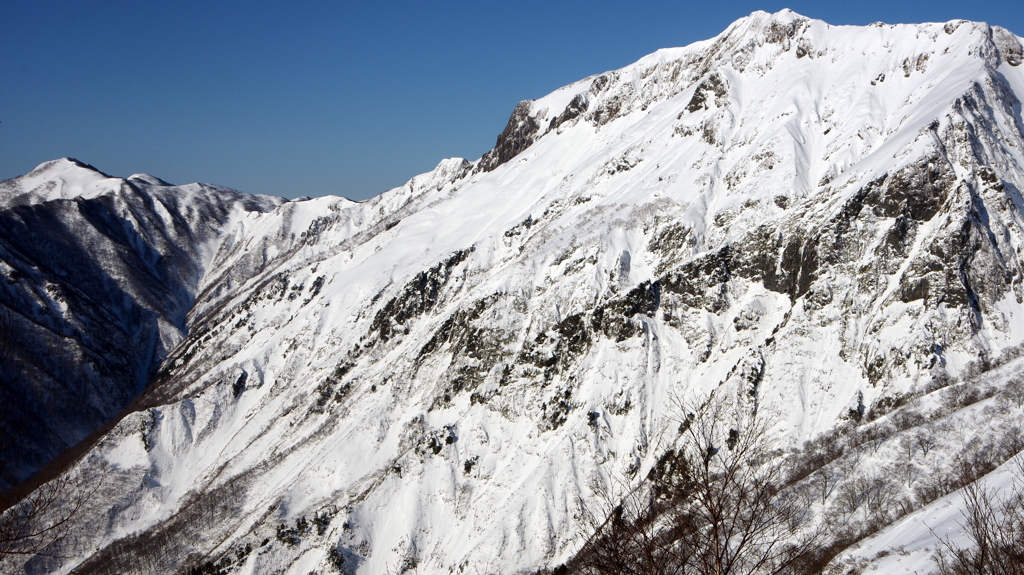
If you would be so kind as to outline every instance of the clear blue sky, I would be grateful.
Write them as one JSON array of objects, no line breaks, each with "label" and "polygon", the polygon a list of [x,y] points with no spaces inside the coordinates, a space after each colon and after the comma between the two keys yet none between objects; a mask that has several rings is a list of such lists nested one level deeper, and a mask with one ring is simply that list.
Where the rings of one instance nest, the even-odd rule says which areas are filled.
[{"label": "clear blue sky", "polygon": [[966,19],[988,21],[1024,36],[1024,9],[1019,1],[714,2],[621,1],[411,2],[297,1],[289,2],[96,1],[5,0],[0,6],[0,180],[25,173],[43,161],[70,155],[119,177],[143,171],[175,183],[202,181],[253,192],[288,196],[337,194],[363,200],[430,169],[444,157],[477,158],[492,146],[517,101],[538,97],[588,75],[622,67],[657,49],[713,37],[733,21],[758,9],[774,12],[786,7],[833,24],[893,23]]}]

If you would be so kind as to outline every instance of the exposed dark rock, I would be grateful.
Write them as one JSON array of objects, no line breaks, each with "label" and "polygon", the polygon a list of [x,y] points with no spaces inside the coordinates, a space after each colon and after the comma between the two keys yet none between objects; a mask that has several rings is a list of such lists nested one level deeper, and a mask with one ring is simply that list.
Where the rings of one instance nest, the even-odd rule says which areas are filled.
[{"label": "exposed dark rock", "polygon": [[610,175],[628,171],[637,166],[642,160],[633,153],[628,152],[621,156],[613,159],[607,164],[606,173]]},{"label": "exposed dark rock", "polygon": [[688,256],[692,230],[687,226],[678,223],[674,223],[659,230],[655,236],[647,245],[648,250],[658,255],[660,260],[656,272],[659,275],[663,274]]},{"label": "exposed dark rock", "polygon": [[509,238],[519,236],[529,231],[535,222],[530,215],[526,219],[504,232],[504,237]]},{"label": "exposed dark rock", "polygon": [[428,270],[420,273],[404,287],[400,294],[388,301],[375,315],[366,338],[369,343],[378,342],[384,343],[390,340],[412,320],[426,312],[432,310],[439,300],[442,288],[450,279],[454,269],[468,258],[475,248],[463,249]]},{"label": "exposed dark rock", "polygon": [[[419,352],[416,363],[424,361],[427,357],[443,351],[453,357],[445,379],[446,383],[433,407],[448,404],[459,393],[475,391],[494,367],[508,358],[513,354],[507,350],[514,334],[495,328],[486,314],[503,296],[494,294],[477,301],[467,308],[461,308],[446,319]],[[476,393],[470,402],[484,402],[487,397]]]},{"label": "exposed dark rock", "polygon": [[686,111],[691,113],[711,108],[709,102],[713,101],[717,107],[725,106],[728,102],[728,83],[719,72],[715,72],[702,81],[697,87],[690,101],[686,107]]},{"label": "exposed dark rock", "polygon": [[616,341],[623,341],[637,334],[642,326],[633,318],[637,315],[651,316],[659,309],[661,301],[661,288],[658,282],[646,282],[642,283],[622,297],[594,310],[591,317],[592,330]]},{"label": "exposed dark rock", "polygon": [[571,387],[567,387],[556,392],[542,407],[544,414],[544,430],[555,430],[565,423],[568,419],[568,415],[575,407],[571,401],[572,395],[572,391]]},{"label": "exposed dark rock", "polygon": [[602,126],[615,119],[623,109],[625,104],[623,95],[617,95],[609,98],[603,102],[596,108],[591,113],[589,117],[597,126]]},{"label": "exposed dark rock", "polygon": [[564,111],[560,113],[557,117],[552,119],[548,128],[549,131],[554,130],[563,124],[571,120],[576,118],[585,113],[589,105],[589,101],[586,95],[582,93],[575,96],[567,106]]},{"label": "exposed dark rock", "polygon": [[658,282],[644,281],[621,298],[612,302],[605,308],[612,313],[617,313],[625,317],[631,317],[638,314],[651,316],[659,309],[661,289]]},{"label": "exposed dark rock", "polygon": [[808,40],[802,37],[797,44],[797,48],[795,53],[798,58],[802,58],[809,55],[813,58],[813,48]]},{"label": "exposed dark rock", "polygon": [[489,172],[508,161],[533,144],[539,136],[540,127],[531,115],[531,105],[529,101],[521,101],[515,108],[506,126],[497,139],[495,147],[483,156],[477,166],[480,171]]},{"label": "exposed dark rock", "polygon": [[756,400],[758,397],[761,383],[764,377],[766,369],[766,362],[760,350],[754,349],[738,364],[736,369],[737,373],[745,383],[745,392],[752,398]]},{"label": "exposed dark rock", "polygon": [[1003,60],[1011,66],[1018,66],[1024,63],[1024,48],[1019,40],[1015,35],[1004,29],[996,27],[992,29],[993,40]]},{"label": "exposed dark rock", "polygon": [[248,378],[248,373],[243,370],[233,383],[232,386],[233,395],[236,397],[239,397],[245,389],[245,385]]},{"label": "exposed dark rock", "polygon": [[531,364],[543,373],[546,381],[550,381],[554,375],[576,364],[579,359],[589,351],[593,341],[593,336],[587,328],[584,314],[578,313],[569,316],[554,326],[550,331],[541,333],[532,341],[526,341],[517,358],[517,364]]},{"label": "exposed dark rock", "polygon": [[727,246],[717,251],[686,263],[659,280],[658,285],[667,293],[674,294],[676,302],[686,308],[700,308],[715,312],[725,309],[728,305],[726,281],[731,277],[732,258],[733,254],[731,248]]},{"label": "exposed dark rock", "polygon": [[765,41],[768,43],[782,44],[793,38],[806,24],[806,20],[800,19],[789,22],[782,22],[778,20],[772,20],[765,30],[764,35]]},{"label": "exposed dark rock", "polygon": [[426,455],[428,454],[439,455],[446,445],[451,445],[458,441],[458,436],[454,425],[447,425],[439,429],[434,430],[421,437],[417,445],[417,451],[422,454]]},{"label": "exposed dark rock", "polygon": [[594,95],[598,94],[608,87],[611,81],[608,75],[601,75],[594,79],[591,85],[590,89],[590,93]]},{"label": "exposed dark rock", "polygon": [[894,219],[893,224],[885,234],[875,250],[877,268],[884,273],[889,274],[897,272],[903,264],[904,260],[909,256],[916,237],[918,225],[915,219],[902,215]]},{"label": "exposed dark rock", "polygon": [[589,349],[592,341],[587,331],[585,322],[582,314],[573,314],[556,325],[554,329],[562,339],[561,350],[564,356],[568,356],[574,359],[578,358],[585,354]]},{"label": "exposed dark rock", "polygon": [[869,183],[866,187],[867,194],[864,200],[865,204],[872,206],[873,213],[880,217],[895,217],[904,213],[917,221],[929,221],[935,216],[951,190],[955,187],[955,175],[945,159],[933,156],[923,159],[892,174]]},{"label": "exposed dark rock", "polygon": [[[641,324],[635,319],[636,315],[651,316],[659,309],[661,295],[660,288],[657,282],[644,282],[622,297],[592,311],[573,314],[565,318],[549,330],[538,334],[536,338],[524,344],[516,359],[516,366],[528,366],[536,372],[543,374],[545,385],[557,374],[571,371],[590,350],[595,340],[603,336],[620,342],[636,335],[641,330]],[[512,366],[507,366],[501,385],[507,385],[506,381],[511,379]]]},{"label": "exposed dark rock", "polygon": [[[734,273],[739,276],[760,281],[770,290],[788,294],[794,300],[806,294],[824,266],[852,263],[859,258],[868,239],[853,231],[852,222],[860,218],[866,209],[875,218],[893,218],[894,222],[878,247],[889,258],[879,258],[880,271],[887,274],[895,272],[913,244],[918,222],[928,221],[936,215],[955,187],[955,182],[947,162],[936,157],[928,157],[889,176],[884,176],[869,183],[847,201],[833,218],[811,236],[804,236],[806,232],[798,228],[786,234],[779,233],[775,226],[760,226],[738,243],[730,260]],[[910,292],[917,293],[921,291],[918,286]]]}]

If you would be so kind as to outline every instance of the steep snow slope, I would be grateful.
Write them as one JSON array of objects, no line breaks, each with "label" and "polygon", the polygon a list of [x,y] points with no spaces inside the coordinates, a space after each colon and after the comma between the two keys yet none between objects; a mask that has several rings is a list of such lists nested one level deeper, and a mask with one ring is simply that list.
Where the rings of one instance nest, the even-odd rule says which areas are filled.
[{"label": "steep snow slope", "polygon": [[6,407],[0,420],[3,467],[0,488],[16,483],[117,415],[140,392],[165,356],[183,338],[185,314],[193,303],[199,281],[223,232],[248,211],[269,210],[283,200],[195,184],[176,188],[150,176],[136,175],[126,179],[112,178],[75,160],[63,159],[43,164],[26,176],[0,183],[0,303],[12,343],[4,377],[0,401]]},{"label": "steep snow slope", "polygon": [[559,564],[580,544],[579,505],[596,493],[618,494],[645,475],[678,428],[673,400],[716,392],[731,396],[738,409],[777,412],[777,430],[795,443],[941,379],[976,373],[1017,354],[1024,339],[1020,254],[1024,149],[1019,96],[1024,88],[1020,39],[1002,29],[972,22],[838,28],[786,11],[743,18],[713,40],[657,52],[626,68],[592,77],[517,107],[493,150],[475,163],[446,159],[434,171],[362,204],[330,197],[284,204],[272,212],[248,214],[215,252],[188,317],[189,334],[167,357],[135,412],[127,416],[72,470],[83,482],[107,474],[88,516],[104,519],[68,550],[75,560],[33,558],[25,567],[32,572],[165,572],[214,560],[241,573],[325,571],[451,573],[524,571]]}]

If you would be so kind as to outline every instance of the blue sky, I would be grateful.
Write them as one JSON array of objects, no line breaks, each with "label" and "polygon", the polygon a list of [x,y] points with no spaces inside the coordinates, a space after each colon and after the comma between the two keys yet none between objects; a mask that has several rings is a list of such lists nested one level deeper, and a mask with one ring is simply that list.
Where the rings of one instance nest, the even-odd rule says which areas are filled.
[{"label": "blue sky", "polygon": [[622,67],[657,49],[684,45],[719,34],[730,22],[759,9],[773,12],[786,7],[833,24],[893,23],[966,19],[988,21],[1024,36],[1024,8],[1020,2],[878,1],[839,2],[669,2],[665,1],[509,2],[343,2],[320,0],[286,2],[198,2],[7,0],[0,5],[0,180],[20,175],[46,160],[71,155],[117,177],[144,171],[175,183],[198,181],[229,186],[248,192],[288,196],[337,194],[364,200],[434,167],[441,158],[456,156],[476,159],[491,147],[518,100],[535,98],[588,75]]}]

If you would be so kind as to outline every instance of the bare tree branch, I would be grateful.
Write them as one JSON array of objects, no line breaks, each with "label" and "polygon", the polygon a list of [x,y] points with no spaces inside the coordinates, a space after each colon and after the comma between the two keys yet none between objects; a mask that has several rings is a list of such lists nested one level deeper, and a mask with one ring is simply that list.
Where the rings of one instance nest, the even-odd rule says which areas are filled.
[{"label": "bare tree branch", "polygon": [[1015,478],[1009,493],[1001,497],[994,488],[985,487],[976,481],[967,484],[963,489],[964,503],[962,527],[970,543],[964,547],[955,543],[948,537],[940,538],[940,547],[934,555],[938,568],[933,575],[1024,575],[1024,457],[1018,455],[1013,468]]},{"label": "bare tree branch", "polygon": [[[55,545],[69,533],[73,522],[95,489],[82,491],[67,474],[62,474],[26,495],[13,488],[0,495],[0,561],[5,557],[35,555],[56,555]],[[0,385],[5,393],[22,377],[21,365],[14,353],[14,328],[9,314],[0,312]],[[17,436],[17,432],[0,425],[0,454],[6,450]],[[0,402],[0,424],[6,421],[7,402]],[[0,456],[0,468],[6,466],[6,461]]]},{"label": "bare tree branch", "polygon": [[784,456],[772,448],[767,421],[762,416],[746,415],[713,397],[700,405],[680,403],[679,438],[654,466],[643,485],[629,492],[601,523],[586,525],[595,533],[567,567],[572,572],[591,574],[648,574],[777,575],[805,572],[823,547],[823,526],[815,522],[796,496],[783,490],[789,473]]}]

